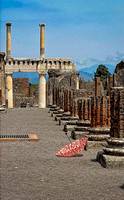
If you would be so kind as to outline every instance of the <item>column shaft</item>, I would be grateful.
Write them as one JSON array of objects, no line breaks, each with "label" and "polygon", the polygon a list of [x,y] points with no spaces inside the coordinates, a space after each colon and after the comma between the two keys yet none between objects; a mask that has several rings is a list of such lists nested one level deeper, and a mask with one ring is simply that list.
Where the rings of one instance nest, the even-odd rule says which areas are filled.
[{"label": "column shaft", "polygon": [[6,98],[8,101],[8,108],[13,108],[13,84],[12,77],[12,73],[8,74],[6,74]]},{"label": "column shaft", "polygon": [[7,58],[11,58],[11,23],[6,23],[7,30],[6,35],[6,54]]},{"label": "column shaft", "polygon": [[38,104],[39,108],[45,108],[46,106],[46,74],[39,74],[39,100]]},{"label": "column shaft", "polygon": [[46,24],[43,23],[39,24],[40,28],[40,58],[44,58],[45,56],[45,25]]}]

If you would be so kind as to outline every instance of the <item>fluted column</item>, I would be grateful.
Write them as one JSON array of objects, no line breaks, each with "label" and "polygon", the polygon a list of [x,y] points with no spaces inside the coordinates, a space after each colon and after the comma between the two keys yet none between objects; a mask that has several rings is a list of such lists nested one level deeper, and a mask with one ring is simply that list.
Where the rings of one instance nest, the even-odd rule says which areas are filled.
[{"label": "fluted column", "polygon": [[7,74],[6,72],[6,98],[8,101],[8,108],[13,108],[13,84],[12,77],[13,73],[8,72]]},{"label": "fluted column", "polygon": [[7,58],[11,58],[11,25],[13,24],[9,23],[6,23],[7,30],[6,35],[6,56]]},{"label": "fluted column", "polygon": [[38,104],[39,108],[45,108],[46,106],[46,74],[39,74],[39,99]]},{"label": "fluted column", "polygon": [[41,23],[39,24],[40,28],[40,58],[44,58],[45,56],[45,24],[43,23]]}]

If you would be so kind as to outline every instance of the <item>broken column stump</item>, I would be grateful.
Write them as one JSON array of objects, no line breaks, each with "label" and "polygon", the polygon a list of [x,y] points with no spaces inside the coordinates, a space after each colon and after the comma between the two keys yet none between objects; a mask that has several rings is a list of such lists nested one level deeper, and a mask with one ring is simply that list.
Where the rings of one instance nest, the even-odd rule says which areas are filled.
[{"label": "broken column stump", "polygon": [[110,98],[105,96],[99,97],[101,96],[96,96],[98,97],[91,97],[91,128],[89,129],[89,133],[88,137],[89,137],[86,147],[86,150],[94,148],[102,148],[102,146],[107,144],[106,141],[106,139],[110,137],[110,102]]},{"label": "broken column stump", "polygon": [[123,167],[124,169],[124,87],[113,87],[115,88],[111,88],[111,96],[110,94],[111,107],[110,112],[111,110],[111,123],[110,136],[111,138],[107,140],[107,144],[103,149],[103,151],[98,152],[96,158],[100,164],[104,167],[109,168],[118,168]]}]

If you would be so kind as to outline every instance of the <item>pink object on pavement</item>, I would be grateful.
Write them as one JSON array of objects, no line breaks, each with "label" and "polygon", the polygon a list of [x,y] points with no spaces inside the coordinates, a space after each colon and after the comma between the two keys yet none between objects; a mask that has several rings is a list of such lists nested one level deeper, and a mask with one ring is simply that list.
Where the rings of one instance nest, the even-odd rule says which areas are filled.
[{"label": "pink object on pavement", "polygon": [[86,138],[82,138],[75,141],[65,146],[59,151],[56,153],[56,156],[64,157],[68,157],[73,156],[77,154],[82,150],[83,150],[87,142],[88,138],[89,137],[84,137]]}]

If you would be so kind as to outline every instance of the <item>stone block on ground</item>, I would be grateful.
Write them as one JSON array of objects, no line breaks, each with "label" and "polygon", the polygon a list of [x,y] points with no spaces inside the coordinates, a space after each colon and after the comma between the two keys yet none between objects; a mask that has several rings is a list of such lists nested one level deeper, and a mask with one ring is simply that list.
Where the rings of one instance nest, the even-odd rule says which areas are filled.
[{"label": "stone block on ground", "polygon": [[89,141],[102,141],[107,139],[111,137],[108,135],[102,134],[104,135],[88,135],[89,139]]},{"label": "stone block on ground", "polygon": [[118,156],[108,155],[103,152],[103,151],[99,151],[101,152],[98,152],[96,158],[97,160],[103,167],[108,168],[124,168],[124,156]]},{"label": "stone block on ground", "polygon": [[71,137],[75,140],[88,136],[89,132],[87,131],[88,132],[84,131],[85,132],[77,131],[73,130],[71,133]]},{"label": "stone block on ground", "polygon": [[107,142],[105,141],[89,141],[89,139],[85,147],[85,150],[94,149],[102,149],[104,148],[102,147],[107,145]]}]

